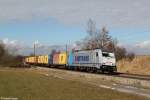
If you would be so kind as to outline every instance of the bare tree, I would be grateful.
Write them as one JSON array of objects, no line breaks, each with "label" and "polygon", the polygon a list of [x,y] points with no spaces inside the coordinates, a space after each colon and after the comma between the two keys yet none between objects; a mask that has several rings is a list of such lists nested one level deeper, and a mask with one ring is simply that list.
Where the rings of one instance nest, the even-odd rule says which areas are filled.
[{"label": "bare tree", "polygon": [[93,49],[94,47],[95,42],[94,44],[95,40],[96,34],[96,23],[91,19],[89,19],[87,25],[87,30],[88,36],[84,39],[84,43],[83,48],[86,49]]},{"label": "bare tree", "polygon": [[96,23],[91,19],[89,19],[87,25],[87,32],[89,36],[93,37],[93,36],[96,32]]},{"label": "bare tree", "polygon": [[116,49],[115,53],[117,61],[121,59],[126,57],[127,53],[126,49],[122,47],[117,46]]},{"label": "bare tree", "polygon": [[123,58],[127,57],[127,52],[125,48],[121,47],[120,47],[116,44],[118,43],[117,39],[112,38],[109,34],[109,31],[105,28],[107,27],[103,27],[99,30],[100,29],[96,29],[96,23],[91,19],[90,18],[87,24],[87,30],[88,36],[80,43],[80,47],[81,45],[83,50],[88,49],[100,49],[104,51],[110,52],[114,52],[116,56],[117,60],[119,60]]},{"label": "bare tree", "polygon": [[0,43],[0,57],[2,57],[6,52],[5,47],[3,43]]},{"label": "bare tree", "polygon": [[97,33],[96,39],[97,43],[96,41],[97,47],[98,48],[99,48],[103,50],[107,49],[106,50],[108,49],[106,48],[112,41],[112,39],[110,35],[109,36],[109,31],[105,28],[107,27],[104,27],[99,31]]},{"label": "bare tree", "polygon": [[112,38],[110,42],[105,46],[106,51],[109,52],[116,52],[117,45],[118,43],[117,39],[113,38]]},{"label": "bare tree", "polygon": [[104,27],[100,30],[96,29],[96,23],[91,19],[90,18],[87,24],[87,30],[88,36],[83,40],[83,44],[84,44],[82,48],[85,49],[94,49],[98,48],[104,50],[108,48],[106,48],[107,46],[111,41],[111,36],[109,35],[109,31],[105,28],[107,27]]},{"label": "bare tree", "polygon": [[4,43],[0,41],[0,65],[5,66],[19,66],[22,62],[23,57],[22,56],[18,56],[13,54],[9,52],[8,47],[7,49]]}]

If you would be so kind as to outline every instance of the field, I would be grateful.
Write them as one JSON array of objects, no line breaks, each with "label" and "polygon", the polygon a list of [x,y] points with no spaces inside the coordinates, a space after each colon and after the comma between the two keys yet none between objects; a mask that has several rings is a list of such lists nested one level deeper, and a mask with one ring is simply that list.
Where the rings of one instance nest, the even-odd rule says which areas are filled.
[{"label": "field", "polygon": [[124,59],[118,62],[117,67],[118,65],[118,71],[121,72],[126,73],[137,74],[146,75],[150,75],[150,56],[137,56],[131,61],[127,59]]},{"label": "field", "polygon": [[99,88],[95,86],[87,84],[74,81],[65,80],[54,77],[46,76],[37,72],[37,71],[32,70],[28,69],[24,69],[6,68],[0,68],[0,98],[18,98],[18,100],[121,100],[149,100],[147,99],[139,96],[123,93],[122,93],[107,89]]}]

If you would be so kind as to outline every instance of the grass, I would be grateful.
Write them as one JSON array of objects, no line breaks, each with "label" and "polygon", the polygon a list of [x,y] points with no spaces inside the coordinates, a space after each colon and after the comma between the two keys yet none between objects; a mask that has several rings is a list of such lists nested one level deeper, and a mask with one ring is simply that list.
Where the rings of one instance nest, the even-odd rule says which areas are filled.
[{"label": "grass", "polygon": [[80,82],[65,80],[52,77],[43,75],[31,70],[25,69],[19,69],[7,68],[5,69],[1,68],[0,71],[0,97],[9,97],[20,98],[17,100],[149,100],[147,99],[139,96],[123,93],[117,92],[112,90],[100,88],[98,88],[95,86],[90,85],[81,83]]},{"label": "grass", "polygon": [[137,56],[131,61],[130,61],[127,59],[122,59],[122,60],[118,62],[117,67],[118,65],[118,71],[121,72],[126,73],[137,74],[146,75],[150,75],[150,56]]}]

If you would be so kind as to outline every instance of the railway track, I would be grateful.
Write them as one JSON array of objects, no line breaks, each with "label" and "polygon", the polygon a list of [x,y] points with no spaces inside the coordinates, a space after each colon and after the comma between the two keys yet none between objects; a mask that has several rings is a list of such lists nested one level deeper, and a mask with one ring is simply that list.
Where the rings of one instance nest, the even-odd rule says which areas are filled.
[{"label": "railway track", "polygon": [[122,73],[118,73],[117,77],[131,78],[133,79],[146,80],[150,81],[150,75],[144,75],[134,74]]},{"label": "railway track", "polygon": [[[121,73],[119,72],[110,74],[108,73],[97,73],[82,71],[72,70],[68,70],[66,71],[79,72],[89,74],[103,75],[108,76],[118,77],[122,78],[120,77],[124,78],[128,78],[133,79],[143,80],[150,81],[150,75],[143,75],[135,74]],[[65,70],[67,69],[54,67],[49,67],[47,68],[51,68],[59,70]],[[39,66],[38,65],[38,67],[39,67]],[[40,67],[41,67],[41,66],[40,65]]]}]

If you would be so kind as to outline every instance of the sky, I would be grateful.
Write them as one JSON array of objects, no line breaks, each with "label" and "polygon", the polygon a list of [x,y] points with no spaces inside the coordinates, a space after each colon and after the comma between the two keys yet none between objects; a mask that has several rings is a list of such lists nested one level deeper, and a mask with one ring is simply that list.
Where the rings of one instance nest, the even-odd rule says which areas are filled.
[{"label": "sky", "polygon": [[6,44],[12,47],[15,46],[22,50],[26,50],[26,48],[32,47],[33,43],[37,40],[39,44],[46,45],[58,45],[73,44],[77,41],[79,41],[86,37],[87,22],[89,18],[93,19],[96,23],[98,29],[101,29],[104,25],[108,29],[111,36],[118,39],[119,45],[123,46],[127,48],[127,50],[132,51],[138,54],[146,55],[150,55],[150,12],[149,14],[150,8],[150,0],[0,0],[0,39]]}]

